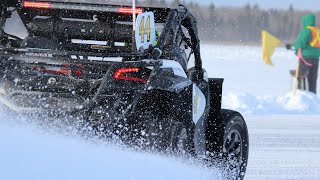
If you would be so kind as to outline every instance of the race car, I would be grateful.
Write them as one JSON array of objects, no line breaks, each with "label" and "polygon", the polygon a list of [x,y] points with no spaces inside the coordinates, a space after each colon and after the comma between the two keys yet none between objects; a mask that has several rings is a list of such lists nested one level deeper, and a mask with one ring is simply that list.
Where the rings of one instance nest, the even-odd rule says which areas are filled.
[{"label": "race car", "polygon": [[[202,64],[198,34],[197,21],[190,11],[182,5],[176,8],[138,7],[105,4],[53,1],[3,1],[0,10],[0,103],[15,113],[64,117],[74,117],[74,123],[80,122],[108,138],[117,137],[125,143],[163,151],[190,155],[202,159],[211,165],[218,161],[222,163],[225,170],[231,172],[231,179],[243,179],[248,161],[249,140],[247,127],[242,115],[238,112],[221,108],[223,78],[209,78]],[[12,20],[20,19],[27,33],[25,37],[9,33],[14,30]]]}]

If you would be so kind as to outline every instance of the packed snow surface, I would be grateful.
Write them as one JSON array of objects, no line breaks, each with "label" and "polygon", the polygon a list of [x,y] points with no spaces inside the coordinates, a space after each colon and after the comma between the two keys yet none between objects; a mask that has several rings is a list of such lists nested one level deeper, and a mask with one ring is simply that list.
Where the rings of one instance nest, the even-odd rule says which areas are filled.
[{"label": "packed snow surface", "polygon": [[[246,179],[304,179],[317,180],[320,176],[320,101],[319,96],[306,92],[298,91],[294,97],[290,87],[291,79],[288,71],[295,68],[297,61],[293,53],[280,48],[277,49],[273,59],[275,66],[271,67],[264,64],[261,59],[261,48],[245,46],[232,46],[202,45],[202,59],[210,77],[220,77],[225,78],[223,97],[223,107],[238,110],[243,114],[248,124],[250,139],[250,151]],[[206,168],[196,161],[170,157],[144,152],[136,152],[117,145],[83,139],[73,134],[53,129],[44,124],[40,126],[33,123],[34,119],[19,117],[8,113],[0,107],[0,180],[30,179],[34,180],[41,179],[130,179],[134,180],[153,179],[165,180],[222,179],[222,174],[219,170]]]},{"label": "packed snow surface", "polygon": [[[47,180],[70,179],[85,180],[89,179],[100,180],[112,179],[135,180],[146,180],[153,179],[157,180],[174,179],[182,179],[186,177],[193,179],[205,180],[214,177],[220,180],[220,175],[216,172],[203,167],[199,164],[185,160],[180,160],[144,152],[137,152],[126,150],[117,145],[106,144],[101,142],[84,141],[76,137],[71,137],[72,134],[66,135],[57,134],[45,127],[40,128],[39,126],[28,124],[11,116],[4,115],[4,111],[1,111],[0,120],[0,179],[3,180]],[[19,123],[9,122],[14,121]]]}]

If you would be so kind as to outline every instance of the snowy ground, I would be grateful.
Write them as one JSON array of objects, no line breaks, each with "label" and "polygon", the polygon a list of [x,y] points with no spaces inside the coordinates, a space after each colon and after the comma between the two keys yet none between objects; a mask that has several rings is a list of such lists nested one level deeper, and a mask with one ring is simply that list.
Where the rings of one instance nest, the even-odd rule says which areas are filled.
[{"label": "snowy ground", "polygon": [[92,142],[84,141],[79,138],[58,134],[53,134],[51,130],[35,128],[35,126],[23,124],[10,123],[6,120],[18,120],[13,117],[1,114],[0,131],[0,179],[3,180],[64,180],[71,180],[75,179],[80,180],[86,180],[90,179],[99,180],[104,180],[108,179],[113,180],[121,179],[126,180],[146,180],[153,179],[157,180],[174,179],[184,179],[181,177],[186,177],[193,179],[206,180],[212,177],[219,179],[220,174],[202,167],[192,162],[186,164],[184,161],[171,158],[166,158],[158,155],[129,151],[115,145],[106,144],[99,142]]},{"label": "snowy ground", "polygon": [[[229,108],[236,109],[243,113],[252,115],[301,114],[309,114],[320,115],[320,97],[306,92],[298,92],[296,97],[291,90],[291,85],[292,79],[289,74],[289,70],[296,68],[297,58],[292,51],[287,51],[283,46],[276,49],[273,59],[274,66],[265,65],[262,60],[262,52],[261,47],[241,46],[222,46],[202,45],[202,54],[204,61],[204,66],[207,70],[210,77],[221,77],[225,78],[223,96],[223,106]],[[320,78],[318,78],[318,91],[320,94]]]},{"label": "snowy ground", "polygon": [[259,180],[265,179],[286,180],[290,179],[291,180],[320,180],[320,174],[320,120],[319,116],[304,116],[274,116],[252,117],[247,118],[250,138],[250,153],[246,179]]},{"label": "snowy ground", "polygon": [[[250,147],[249,162],[246,179],[305,179],[316,180],[320,178],[320,97],[309,93],[299,92],[295,98],[290,90],[290,77],[288,71],[295,68],[296,58],[292,52],[288,52],[281,48],[277,49],[273,58],[275,66],[271,67],[263,64],[261,57],[261,47],[202,45],[202,52],[204,65],[211,77],[225,77],[223,100],[223,107],[235,109],[243,113],[248,125],[250,137]],[[141,180],[148,179],[170,179],[174,180],[181,179],[218,179],[222,175],[216,170],[209,170],[194,162],[187,162],[158,155],[129,151],[113,145],[84,141],[78,138],[59,134],[32,125],[28,125],[19,118],[7,114],[4,110],[0,110],[0,180],[23,179],[135,179]],[[17,119],[21,123],[14,123]]]}]

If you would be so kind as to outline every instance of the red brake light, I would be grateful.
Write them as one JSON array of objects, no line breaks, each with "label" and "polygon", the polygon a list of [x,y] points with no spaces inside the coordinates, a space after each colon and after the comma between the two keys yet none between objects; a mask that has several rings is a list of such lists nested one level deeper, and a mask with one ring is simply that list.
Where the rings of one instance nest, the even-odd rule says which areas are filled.
[{"label": "red brake light", "polygon": [[23,4],[24,7],[29,8],[40,8],[49,9],[51,6],[51,4],[47,2],[33,2],[25,1]]},{"label": "red brake light", "polygon": [[58,70],[45,69],[44,72],[50,74],[65,75],[69,76],[70,74],[71,76],[71,70],[68,68],[61,68]]},{"label": "red brake light", "polygon": [[127,76],[126,73],[135,73],[140,71],[142,69],[140,68],[119,68],[121,69],[117,69],[114,75],[114,78],[120,80],[134,81],[143,83],[147,83],[147,80],[139,77]]},{"label": "red brake light", "polygon": [[45,73],[59,75],[67,75],[67,76],[71,75],[71,71],[70,69],[66,67],[62,67],[58,69],[57,68],[53,68],[51,69],[47,67],[48,68],[42,67],[43,68],[38,67],[34,67],[33,70],[40,71],[41,73]]},{"label": "red brake light", "polygon": [[[118,12],[120,13],[127,14],[133,14],[133,8],[118,8]],[[136,14],[140,14],[143,13],[143,9],[141,8],[136,8],[135,11]]]},{"label": "red brake light", "polygon": [[61,64],[60,67],[53,67],[47,66],[39,67],[37,66],[33,68],[33,70],[38,71],[42,72],[40,73],[45,73],[58,75],[62,75],[78,77],[80,78],[81,77],[84,75],[84,72],[82,68],[82,64],[77,64],[74,70],[72,67],[71,69],[70,64]]},{"label": "red brake light", "polygon": [[74,71],[74,75],[77,77],[82,77],[83,75],[83,71],[78,69]]}]

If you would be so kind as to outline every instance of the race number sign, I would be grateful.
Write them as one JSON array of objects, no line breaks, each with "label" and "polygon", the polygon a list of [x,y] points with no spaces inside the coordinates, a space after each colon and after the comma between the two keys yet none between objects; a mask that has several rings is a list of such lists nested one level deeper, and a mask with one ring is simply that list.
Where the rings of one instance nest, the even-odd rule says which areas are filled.
[{"label": "race number sign", "polygon": [[154,16],[153,12],[147,12],[140,14],[137,16],[136,25],[135,37],[137,50],[138,50],[142,47],[144,49],[148,49],[149,46],[154,44],[155,40],[156,42],[155,24],[154,20]]}]

